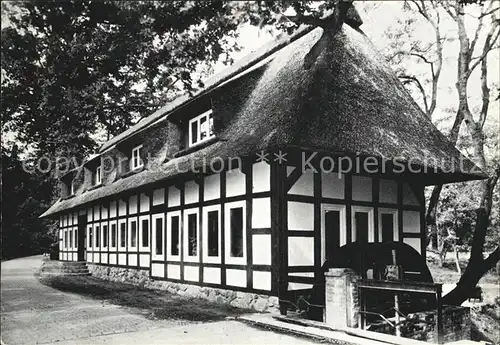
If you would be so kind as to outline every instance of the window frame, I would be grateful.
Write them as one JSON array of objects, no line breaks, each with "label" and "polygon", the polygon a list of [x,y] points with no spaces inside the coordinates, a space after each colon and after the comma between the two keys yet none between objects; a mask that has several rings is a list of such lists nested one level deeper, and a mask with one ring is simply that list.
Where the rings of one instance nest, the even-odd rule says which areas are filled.
[{"label": "window frame", "polygon": [[394,208],[379,208],[378,211],[378,243],[382,243],[383,238],[382,237],[382,214],[392,214],[393,216],[393,241],[395,242],[399,242],[399,234],[398,213],[398,209]]},{"label": "window frame", "polygon": [[[247,233],[246,223],[247,212],[246,205],[246,201],[237,201],[233,202],[224,204],[225,210],[224,228],[225,240],[225,246],[224,250],[225,260],[226,264],[247,265],[247,241],[246,237]],[[243,217],[243,232],[242,236],[243,240],[243,257],[232,257],[231,254],[231,235],[230,237],[231,227],[230,210],[234,208],[242,208],[243,212],[242,219]]]},{"label": "window frame", "polygon": [[[151,231],[151,252],[153,260],[164,260],[165,256],[165,224],[165,213],[159,213],[151,215],[151,223],[150,227]],[[161,242],[162,254],[157,254],[156,251],[157,244],[156,231],[157,219],[161,219],[162,227],[162,235]]]},{"label": "window frame", "polygon": [[366,206],[355,206],[353,205],[351,209],[351,243],[357,242],[356,225],[355,218],[356,212],[361,212],[368,213],[368,243],[375,243],[374,224],[374,207]]},{"label": "window frame", "polygon": [[100,238],[101,234],[100,231],[101,231],[100,227],[100,223],[94,223],[93,226],[93,235],[94,233],[93,241],[93,245],[94,251],[100,251],[100,247],[101,243]]},{"label": "window frame", "polygon": [[[107,250],[109,246],[109,236],[110,238],[109,223],[106,221],[102,222],[101,223],[101,228],[100,226],[101,236],[101,250],[103,250],[107,251]],[[104,226],[108,227],[107,228],[107,234],[104,233]],[[106,239],[106,243],[105,241],[105,237],[107,237]],[[106,245],[103,244],[107,243],[106,244]],[[108,236],[105,236],[106,235]]]},{"label": "window frame", "polygon": [[[151,246],[150,247],[151,241],[151,225],[149,213],[148,215],[144,215],[139,217],[138,228],[139,233],[138,235],[139,243],[138,243],[140,252],[141,251],[146,251],[150,250]],[[147,219],[148,225],[148,241],[147,246],[143,246],[143,221]]]},{"label": "window frame", "polygon": [[[122,219],[118,220],[118,229],[117,227],[118,235],[118,239],[117,246],[119,251],[127,251],[128,249],[128,239],[127,228],[128,224],[127,219]],[[121,230],[122,224],[125,224],[125,231],[124,238],[122,236]],[[123,238],[124,240],[124,246],[121,246]]]},{"label": "window frame", "polygon": [[[167,215],[166,227],[167,237],[167,260],[172,261],[180,261],[183,248],[182,238],[183,228],[182,216],[181,211],[175,211],[173,212],[168,212]],[[172,238],[172,217],[179,217],[179,250],[178,255],[173,255],[171,250]]]},{"label": "window frame", "polygon": [[[189,120],[188,125],[188,147],[192,147],[196,146],[213,138],[215,138],[215,134],[213,132],[213,113],[212,108],[195,117]],[[208,131],[206,138],[201,139],[201,120],[206,117],[206,122],[209,126]],[[197,128],[197,137],[194,143],[193,141],[192,128],[192,124],[196,122]],[[210,132],[210,120],[212,120],[212,135]]]},{"label": "window frame", "polygon": [[95,177],[93,186],[98,186],[102,184],[102,165],[98,165],[100,166],[97,166],[94,173],[95,173]]},{"label": "window frame", "polygon": [[74,180],[73,178],[70,182],[69,194],[70,196],[75,195],[75,185]]},{"label": "window frame", "polygon": [[[109,240],[108,247],[109,249],[114,251],[117,249],[118,245],[118,225],[116,220],[112,220],[114,221],[109,221],[108,232],[109,230]],[[115,225],[115,229],[116,233],[115,238],[115,246],[112,245],[112,226]]]},{"label": "window frame", "polygon": [[77,238],[78,234],[78,227],[73,227],[73,238],[74,242],[73,243],[73,247],[74,249],[78,249],[78,242]]},{"label": "window frame", "polygon": [[[184,210],[183,215],[184,219],[182,228],[184,232],[182,240],[185,251],[182,259],[186,262],[200,262],[200,225],[199,208],[192,208],[190,209]],[[196,216],[196,255],[189,255],[189,222],[188,220],[190,215],[192,215],[195,214]]]},{"label": "window frame", "polygon": [[[138,248],[138,242],[139,238],[138,234],[139,230],[138,221],[138,217],[130,217],[132,218],[128,218],[127,227],[127,242],[128,246],[127,247],[127,251],[132,251],[132,250],[136,251]],[[131,225],[134,221],[136,224],[136,237],[135,246],[132,246],[132,227]]]},{"label": "window frame", "polygon": [[[221,230],[221,205],[220,204],[216,205],[203,207],[202,212],[202,232],[203,244],[202,242],[203,248],[203,262],[210,263],[215,263],[220,264],[222,256],[221,239],[222,235]],[[208,230],[208,212],[218,211],[218,256],[208,256],[209,251]]]},{"label": "window frame", "polygon": [[[140,154],[142,147],[143,149],[143,144],[136,146],[131,150],[130,167],[131,171],[134,171],[144,167],[144,163],[141,157],[141,154]],[[134,163],[135,154],[137,154],[137,158],[138,160],[137,165],[135,164]]]},{"label": "window frame", "polygon": [[346,209],[346,205],[338,204],[321,204],[321,244],[322,242],[321,249],[321,262],[323,266],[326,260],[326,240],[325,221],[325,217],[326,211],[336,211],[340,212],[340,220],[341,218],[340,229],[339,244],[341,247],[347,243],[347,224]]},{"label": "window frame", "polygon": [[94,235],[93,230],[93,226],[94,225],[90,224],[88,225],[87,226],[87,239],[86,241],[87,251],[93,251],[93,241],[94,241],[93,237]]}]

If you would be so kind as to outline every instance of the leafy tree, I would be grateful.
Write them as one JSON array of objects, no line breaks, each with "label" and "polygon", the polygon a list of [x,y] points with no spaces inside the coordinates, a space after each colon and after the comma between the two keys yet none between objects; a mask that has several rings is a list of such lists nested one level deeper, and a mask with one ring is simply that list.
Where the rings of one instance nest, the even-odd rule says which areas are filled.
[{"label": "leafy tree", "polygon": [[[424,112],[431,116],[438,100],[436,90],[442,61],[443,45],[448,41],[453,40],[458,43],[456,76],[457,107],[452,107],[452,125],[448,133],[449,139],[465,152],[490,176],[487,180],[444,187],[440,185],[434,187],[430,196],[426,219],[430,230],[429,235],[442,234],[441,248],[442,254],[446,253],[449,244],[457,250],[457,245],[471,246],[471,259],[456,288],[444,298],[447,304],[461,304],[482,276],[500,260],[500,250],[497,246],[487,249],[493,252],[484,259],[485,244],[491,243],[496,223],[490,219],[497,213],[498,201],[494,193],[500,173],[498,150],[498,133],[492,132],[487,124],[491,119],[491,111],[490,101],[495,98],[490,92],[491,84],[488,78],[488,59],[498,42],[500,23],[498,17],[498,8],[495,1],[464,1],[458,2],[413,0],[404,3],[405,8],[415,13],[432,27],[435,34],[430,41],[425,42],[415,39],[411,43],[406,39],[404,49],[389,56],[403,80],[409,87],[414,85]],[[417,67],[408,64],[409,58],[429,66],[428,72],[420,75],[413,74]],[[457,28],[455,36],[447,32],[447,39],[443,38],[441,26],[445,19]],[[475,19],[475,30],[469,38],[465,25],[465,16]],[[470,90],[471,81],[477,81],[480,86],[478,102]],[[406,27],[393,37],[398,38],[411,30]],[[418,19],[410,19],[405,26],[418,25]],[[439,225],[444,232],[437,231]],[[400,66],[403,60],[407,65]]]},{"label": "leafy tree", "polygon": [[102,127],[109,137],[127,128],[134,120],[150,113],[181,90],[190,91],[201,83],[202,74],[196,73],[199,64],[217,61],[222,54],[226,54],[226,62],[230,61],[229,54],[238,48],[234,40],[238,23],[237,18],[231,15],[231,4],[227,2],[149,2],[109,1],[99,2],[87,1],[35,1],[17,2],[5,10],[11,25],[2,29],[2,92],[4,129],[16,132],[20,141],[30,145],[41,154],[64,154],[81,158],[96,147],[91,135]]}]

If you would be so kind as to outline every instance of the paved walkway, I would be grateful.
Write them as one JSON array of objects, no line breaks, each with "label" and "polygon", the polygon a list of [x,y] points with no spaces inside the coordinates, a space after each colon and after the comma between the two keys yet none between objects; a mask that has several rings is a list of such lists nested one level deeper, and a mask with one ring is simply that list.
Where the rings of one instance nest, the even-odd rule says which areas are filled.
[{"label": "paved walkway", "polygon": [[74,294],[62,292],[41,284],[34,276],[35,270],[40,267],[42,261],[41,256],[37,256],[1,262],[1,339],[5,345],[36,344],[50,344],[55,343],[59,345],[74,344],[230,344],[315,344],[312,340],[280,334],[255,328],[236,321],[226,321],[207,323],[198,323],[183,321],[161,320],[151,320],[139,309],[122,307]]}]

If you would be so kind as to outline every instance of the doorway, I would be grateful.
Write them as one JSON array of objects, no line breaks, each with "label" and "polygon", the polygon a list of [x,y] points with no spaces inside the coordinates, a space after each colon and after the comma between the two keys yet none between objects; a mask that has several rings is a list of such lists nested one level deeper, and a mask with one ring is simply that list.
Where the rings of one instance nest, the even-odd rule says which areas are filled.
[{"label": "doorway", "polygon": [[342,246],[346,244],[346,222],[345,205],[323,204],[321,212],[321,231],[322,243],[321,258],[322,266],[327,261],[332,262],[337,254],[338,249]]},{"label": "doorway", "polygon": [[86,233],[87,217],[86,215],[82,215],[78,217],[78,230],[77,237],[78,241],[77,246],[77,260],[80,261],[86,261]]}]

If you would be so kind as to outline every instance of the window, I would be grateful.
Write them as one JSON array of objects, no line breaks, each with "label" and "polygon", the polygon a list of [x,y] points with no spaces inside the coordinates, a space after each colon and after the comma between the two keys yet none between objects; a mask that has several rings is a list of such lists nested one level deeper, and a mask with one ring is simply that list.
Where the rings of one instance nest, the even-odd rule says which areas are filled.
[{"label": "window", "polygon": [[140,228],[141,234],[140,233],[141,240],[141,247],[144,248],[149,248],[149,216],[145,216],[145,218],[141,217],[140,220],[140,224],[141,230]]},{"label": "window", "polygon": [[103,247],[107,247],[108,245],[108,225],[102,225],[102,243]]},{"label": "window", "polygon": [[68,244],[68,232],[66,229],[64,232],[64,236],[63,247],[66,248],[67,248]]},{"label": "window", "polygon": [[227,215],[225,218],[225,232],[226,244],[225,252],[226,262],[232,264],[246,264],[246,213],[245,211],[246,201],[239,201],[237,202],[229,203],[225,205],[225,214]]},{"label": "window", "polygon": [[363,243],[374,242],[373,215],[373,208],[369,207],[353,206],[352,209],[352,242],[358,242]]},{"label": "window", "polygon": [[174,259],[178,260],[180,255],[180,212],[169,212],[167,215],[167,242],[168,246],[167,257],[169,259]]},{"label": "window", "polygon": [[116,247],[117,230],[116,223],[112,223],[111,226],[111,247]]},{"label": "window", "polygon": [[399,236],[398,231],[398,224],[397,209],[379,208],[379,229],[378,238],[379,242],[385,242],[398,241]]},{"label": "window", "polygon": [[101,184],[102,183],[102,179],[101,172],[102,171],[101,166],[98,166],[95,171],[94,176],[94,185],[96,186]]},{"label": "window", "polygon": [[239,207],[240,208],[234,208],[230,210],[230,249],[231,257],[243,257],[243,208]]},{"label": "window", "polygon": [[137,223],[135,220],[131,220],[129,224],[130,236],[130,241],[129,243],[131,248],[137,247]]},{"label": "window", "polygon": [[126,221],[124,220],[119,224],[120,228],[120,246],[121,248],[125,248],[126,246]]},{"label": "window", "polygon": [[207,235],[208,251],[208,256],[213,257],[217,257],[219,254],[219,211],[208,211],[207,221],[208,237]]},{"label": "window", "polygon": [[96,248],[100,246],[100,237],[99,226],[95,226],[95,246]]},{"label": "window", "polygon": [[153,215],[152,221],[153,233],[153,238],[152,236],[154,251],[154,255],[163,258],[164,238],[163,231],[164,231],[163,227],[164,217],[163,219],[163,214],[156,214],[158,215]]},{"label": "window", "polygon": [[92,249],[93,237],[93,230],[92,226],[89,226],[88,229],[88,249],[90,250]]},{"label": "window", "polygon": [[221,263],[221,233],[220,235],[221,227],[220,223],[221,219],[221,209],[220,205],[213,205],[211,206],[207,206],[203,208],[202,226],[203,232],[202,240],[203,248],[203,261],[209,263]]},{"label": "window", "polygon": [[77,248],[78,246],[78,231],[75,227],[74,232],[74,248]]},{"label": "window", "polygon": [[193,146],[208,140],[214,137],[213,126],[213,119],[212,110],[210,110],[194,118],[189,121],[189,146]]},{"label": "window", "polygon": [[69,233],[69,240],[68,247],[71,248],[72,248],[73,242],[73,232],[70,228]]},{"label": "window", "polygon": [[183,239],[182,239],[185,250],[184,260],[193,262],[194,261],[198,261],[199,247],[199,222],[198,209],[191,209],[184,211],[183,231],[184,231]]},{"label": "window", "polygon": [[143,167],[143,162],[141,158],[141,150],[143,146],[144,145],[140,145],[132,149],[131,162],[131,170],[135,170],[140,168]]},{"label": "window", "polygon": [[321,207],[322,212],[321,225],[321,241],[322,245],[321,252],[321,259],[322,265],[326,260],[331,261],[337,253],[337,249],[346,244],[346,210],[344,205],[328,204],[322,204]]}]

